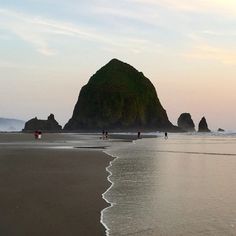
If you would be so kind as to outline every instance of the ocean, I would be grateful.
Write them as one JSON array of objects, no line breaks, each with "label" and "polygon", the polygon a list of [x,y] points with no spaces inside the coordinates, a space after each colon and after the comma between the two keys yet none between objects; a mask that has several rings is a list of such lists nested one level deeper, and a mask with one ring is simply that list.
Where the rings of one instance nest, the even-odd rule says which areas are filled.
[{"label": "ocean", "polygon": [[107,170],[110,174],[109,179],[111,186],[103,195],[104,199],[112,205],[102,211],[102,222],[106,228],[109,236],[123,235],[146,236],[166,236],[212,235],[216,236],[231,235],[236,235],[236,134],[212,134],[170,134],[168,140],[164,140],[163,135],[159,133],[157,138],[150,138],[138,140],[131,143],[119,143],[119,145],[113,145],[105,152],[116,157],[111,163]]}]

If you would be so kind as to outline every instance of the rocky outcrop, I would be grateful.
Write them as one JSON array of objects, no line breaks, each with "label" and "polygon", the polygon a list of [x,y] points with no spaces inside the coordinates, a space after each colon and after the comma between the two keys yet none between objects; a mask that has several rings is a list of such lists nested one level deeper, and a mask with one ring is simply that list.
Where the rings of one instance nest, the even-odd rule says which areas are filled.
[{"label": "rocky outcrop", "polygon": [[220,129],[219,127],[218,132],[225,132],[225,130],[221,128]]},{"label": "rocky outcrop", "polygon": [[200,122],[198,128],[198,132],[211,132],[208,127],[207,121],[206,121],[205,117],[203,117]]},{"label": "rocky outcrop", "polygon": [[40,120],[36,117],[30,120],[25,123],[25,128],[24,126],[23,132],[31,132],[36,130],[40,130],[45,132],[58,132],[62,131],[62,125],[61,127],[55,119],[53,114],[50,114],[47,120]]},{"label": "rocky outcrop", "polygon": [[190,113],[182,113],[178,119],[177,123],[179,128],[180,128],[184,131],[189,132],[194,132],[195,130],[195,125],[191,117]]},{"label": "rocky outcrop", "polygon": [[77,103],[75,106],[72,117],[66,125],[65,124],[64,130],[69,131],[101,131],[102,129],[117,130],[150,130],[154,131],[159,130],[178,130],[178,128],[172,125],[168,119],[167,115],[158,98],[155,88],[148,78],[145,77],[142,72],[137,71],[135,68],[127,64],[116,59],[113,59],[93,75],[87,84],[81,89]]}]

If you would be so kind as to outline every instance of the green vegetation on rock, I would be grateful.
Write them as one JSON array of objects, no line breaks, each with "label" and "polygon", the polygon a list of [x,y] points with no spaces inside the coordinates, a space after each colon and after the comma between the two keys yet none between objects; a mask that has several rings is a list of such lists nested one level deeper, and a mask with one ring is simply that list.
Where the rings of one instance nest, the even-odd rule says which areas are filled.
[{"label": "green vegetation on rock", "polygon": [[166,112],[160,103],[154,85],[143,74],[131,66],[116,59],[112,59],[108,64],[103,67],[92,76],[87,84],[82,88],[76,105],[72,117],[66,125],[64,130],[90,130],[92,131],[104,129],[115,130],[135,130],[139,129],[144,130],[170,130],[175,128],[169,121]]}]

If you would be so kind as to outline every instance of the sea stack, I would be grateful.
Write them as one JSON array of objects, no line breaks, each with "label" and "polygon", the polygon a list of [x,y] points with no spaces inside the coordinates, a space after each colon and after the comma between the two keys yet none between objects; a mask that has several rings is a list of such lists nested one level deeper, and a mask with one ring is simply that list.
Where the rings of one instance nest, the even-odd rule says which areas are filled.
[{"label": "sea stack", "polygon": [[219,127],[218,132],[225,132],[225,130],[221,128],[220,129]]},{"label": "sea stack", "polygon": [[136,130],[149,131],[165,130],[172,131],[179,129],[172,125],[168,118],[166,111],[162,106],[158,98],[155,88],[148,78],[145,77],[142,72],[140,72],[128,64],[116,59],[112,59],[111,61],[99,70],[92,76],[87,84],[81,88],[78,100],[75,106],[72,117],[66,125],[65,124],[64,130],[69,131],[100,131],[104,129],[111,131],[138,131]]},{"label": "sea stack", "polygon": [[194,132],[195,130],[195,125],[191,117],[190,113],[182,113],[178,119],[177,123],[179,128],[180,128],[184,131],[189,132]]},{"label": "sea stack", "polygon": [[25,123],[25,129],[24,127],[23,132],[32,132],[36,130],[40,130],[46,132],[61,132],[62,130],[62,125],[61,127],[55,119],[53,114],[50,114],[47,120],[40,120],[36,117],[30,120]]},{"label": "sea stack", "polygon": [[207,121],[206,121],[205,117],[203,117],[200,122],[198,128],[198,132],[211,132],[208,127]]}]

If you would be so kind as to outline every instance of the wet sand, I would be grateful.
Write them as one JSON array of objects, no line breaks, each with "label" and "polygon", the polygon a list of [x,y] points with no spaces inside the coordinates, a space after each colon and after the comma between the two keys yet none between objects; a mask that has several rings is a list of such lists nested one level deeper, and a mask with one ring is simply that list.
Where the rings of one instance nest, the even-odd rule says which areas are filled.
[{"label": "wet sand", "polygon": [[[40,147],[27,144],[27,141],[33,138],[29,135],[8,135],[0,134],[0,235],[7,236],[67,236],[87,236],[105,235],[105,230],[100,221],[101,210],[105,208],[107,204],[102,198],[102,193],[111,185],[107,180],[108,173],[104,170],[109,164],[111,158],[100,151],[94,150],[44,148],[43,143]],[[21,141],[24,140],[25,144],[14,145],[14,141]],[[69,137],[60,135],[59,140],[63,140]]]}]

